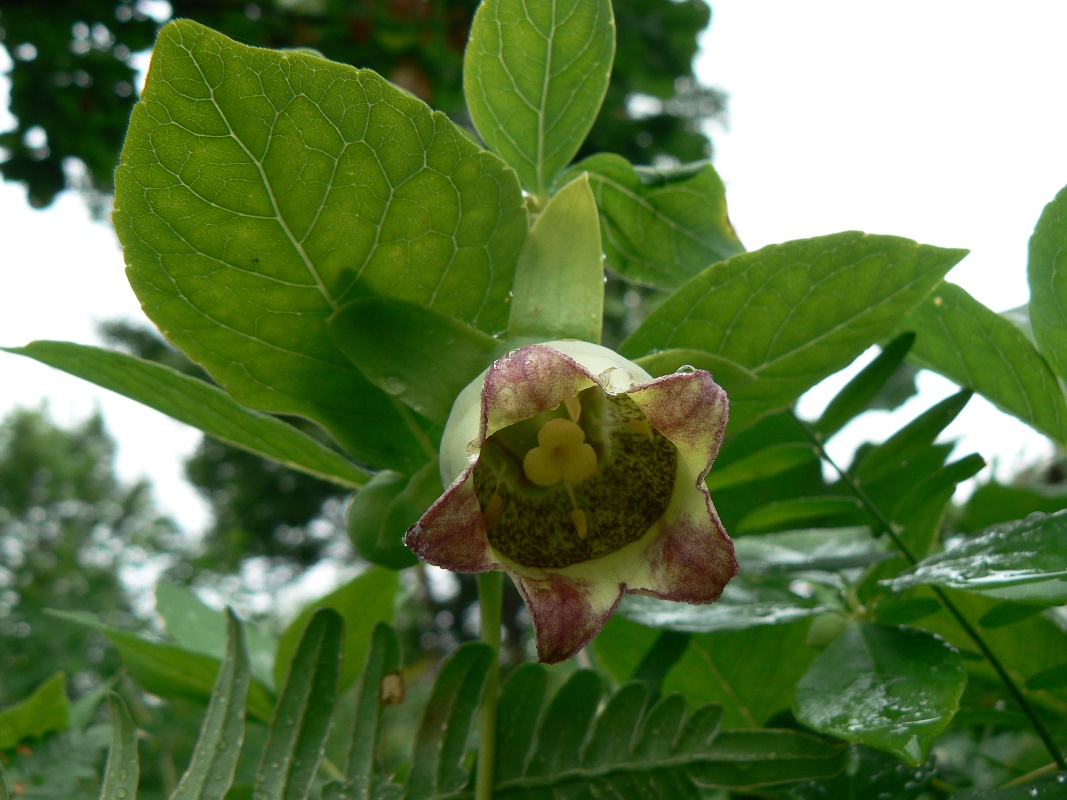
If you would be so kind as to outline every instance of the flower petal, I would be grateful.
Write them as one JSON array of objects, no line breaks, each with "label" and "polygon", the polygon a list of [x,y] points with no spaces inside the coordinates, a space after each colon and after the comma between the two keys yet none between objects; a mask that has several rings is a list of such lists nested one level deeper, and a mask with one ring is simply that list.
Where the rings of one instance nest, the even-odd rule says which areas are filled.
[{"label": "flower petal", "polygon": [[623,587],[615,582],[591,581],[549,573],[542,579],[512,573],[512,578],[525,600],[533,621],[539,662],[557,663],[573,656],[594,638],[614,611],[622,595]]},{"label": "flower petal", "polygon": [[484,526],[482,512],[474,489],[473,468],[469,467],[460,478],[435,502],[405,535],[405,544],[423,561],[457,572],[465,573],[484,572],[500,566],[491,557],[491,552]]}]

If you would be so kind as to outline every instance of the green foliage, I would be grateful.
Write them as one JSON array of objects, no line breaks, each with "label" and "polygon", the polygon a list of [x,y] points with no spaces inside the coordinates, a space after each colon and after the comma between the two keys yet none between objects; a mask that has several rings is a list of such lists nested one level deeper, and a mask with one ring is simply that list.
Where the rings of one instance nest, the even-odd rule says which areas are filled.
[{"label": "green foliage", "polygon": [[67,676],[60,672],[52,676],[38,687],[31,695],[21,702],[0,711],[0,750],[10,749],[25,739],[40,737],[52,731],[63,730],[68,726],[70,718],[70,706],[67,696]]},{"label": "green foliage", "polygon": [[130,713],[125,703],[116,695],[110,695],[109,706],[112,732],[108,758],[101,794],[101,800],[110,800],[114,798],[125,798],[129,800],[136,800],[140,773],[140,766],[137,747],[136,730]]},{"label": "green foliage", "polygon": [[1039,350],[1059,377],[1067,380],[1067,362],[1064,355],[1067,350],[1067,256],[1067,191],[1060,191],[1054,200],[1044,208],[1029,244],[1028,279],[1031,290],[1031,296],[1028,308],[1034,337]]}]

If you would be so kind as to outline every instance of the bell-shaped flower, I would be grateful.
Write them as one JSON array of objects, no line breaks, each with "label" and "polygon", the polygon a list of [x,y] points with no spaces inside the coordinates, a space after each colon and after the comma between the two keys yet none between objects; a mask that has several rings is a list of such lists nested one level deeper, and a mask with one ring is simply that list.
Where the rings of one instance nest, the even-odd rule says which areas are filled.
[{"label": "bell-shaped flower", "polygon": [[711,603],[738,570],[732,543],[723,528],[703,482],[719,450],[727,419],[727,396],[706,371],[687,369],[657,379],[607,348],[573,340],[523,346],[500,359],[458,396],[443,434],[441,453],[442,478],[448,489],[407,533],[406,542],[423,561],[462,573],[502,570],[509,574],[524,598],[532,618],[540,661],[557,663],[575,654],[599,632],[626,592],[692,603]]}]

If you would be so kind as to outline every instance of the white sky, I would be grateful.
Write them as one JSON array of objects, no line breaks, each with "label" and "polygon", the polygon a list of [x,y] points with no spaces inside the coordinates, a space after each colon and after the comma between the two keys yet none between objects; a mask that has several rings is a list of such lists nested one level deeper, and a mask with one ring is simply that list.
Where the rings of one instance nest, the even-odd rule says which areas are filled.
[{"label": "white sky", "polygon": [[[943,0],[857,1],[717,0],[700,67],[701,79],[730,93],[729,131],[715,130],[716,165],[726,184],[732,220],[747,247],[850,229],[907,236],[929,244],[969,248],[973,253],[949,276],[994,309],[1003,310],[1026,302],[1025,264],[1027,240],[1044,204],[1067,182],[1067,110],[1062,40],[1067,28],[1067,2],[1021,2],[1010,6]],[[79,197],[65,195],[46,213],[29,210],[20,187],[0,183],[0,345],[18,345],[40,337],[94,343],[94,322],[119,316],[140,316],[113,233],[106,225],[92,222]],[[136,404],[22,358],[0,353],[0,412],[47,402],[53,415],[65,425],[101,407],[120,444],[118,467],[124,478],[150,476],[165,508],[193,530],[205,522],[204,508],[181,478],[181,459],[198,441],[197,433]],[[950,431],[967,437],[963,447],[1009,468],[1049,449],[1044,439],[975,399]],[[953,388],[931,375],[922,381],[923,396],[896,415],[879,415],[861,430],[845,429],[836,448],[843,454],[863,435],[884,436]],[[815,414],[828,397],[825,390],[801,405],[804,412]],[[11,123],[0,116],[0,130]]]}]

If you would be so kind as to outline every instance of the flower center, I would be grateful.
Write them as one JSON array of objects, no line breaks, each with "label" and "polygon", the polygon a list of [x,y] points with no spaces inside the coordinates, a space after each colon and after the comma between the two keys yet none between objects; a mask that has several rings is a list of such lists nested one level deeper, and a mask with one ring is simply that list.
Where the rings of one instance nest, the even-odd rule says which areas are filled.
[{"label": "flower center", "polygon": [[525,567],[558,568],[607,555],[642,536],[665,512],[673,490],[677,456],[675,446],[653,429],[641,412],[624,393],[613,397],[596,386],[565,402],[560,408],[498,431],[484,443],[473,477],[489,542],[498,552]]}]

